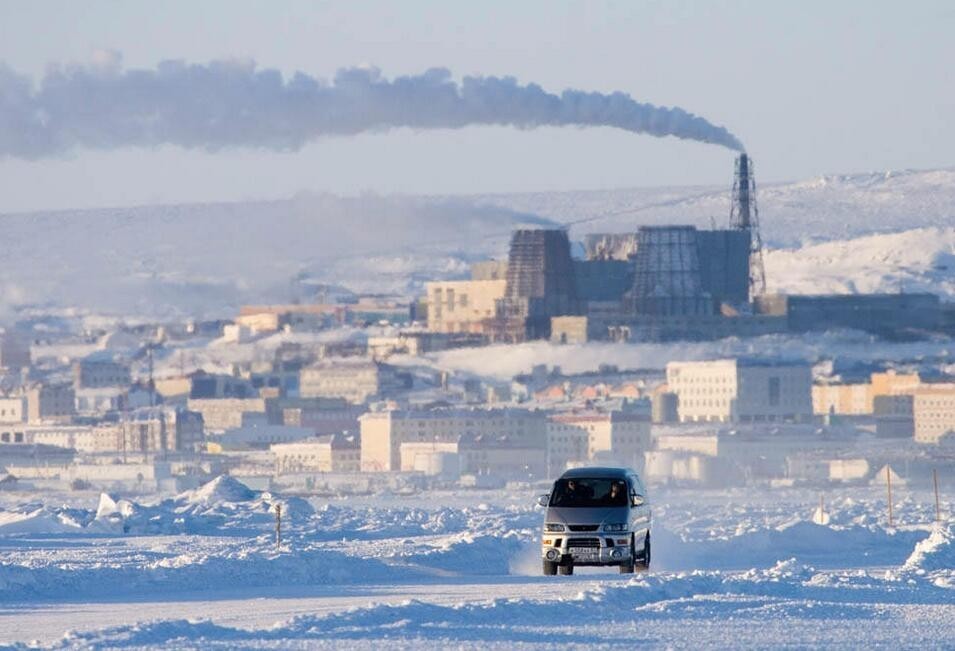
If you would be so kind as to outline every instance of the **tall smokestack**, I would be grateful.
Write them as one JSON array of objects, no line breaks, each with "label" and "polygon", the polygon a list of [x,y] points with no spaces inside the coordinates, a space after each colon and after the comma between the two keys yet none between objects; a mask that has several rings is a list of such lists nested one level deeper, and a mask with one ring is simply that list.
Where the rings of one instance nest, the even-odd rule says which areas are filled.
[{"label": "tall smokestack", "polygon": [[751,192],[750,162],[746,153],[741,153],[736,159],[733,195],[733,205],[731,211],[731,228],[749,230],[752,225]]},{"label": "tall smokestack", "polygon": [[751,298],[764,294],[766,285],[759,219],[759,213],[756,201],[755,178],[752,161],[744,151],[736,158],[731,205],[730,228],[749,232],[751,244],[750,255],[750,294]]}]

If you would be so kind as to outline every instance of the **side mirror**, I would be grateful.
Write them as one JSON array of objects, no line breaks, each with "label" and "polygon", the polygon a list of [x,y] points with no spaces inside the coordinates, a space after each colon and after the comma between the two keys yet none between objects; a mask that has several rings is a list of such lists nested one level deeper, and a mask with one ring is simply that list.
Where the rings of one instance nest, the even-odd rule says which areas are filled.
[{"label": "side mirror", "polygon": [[543,494],[538,496],[537,501],[537,505],[544,507],[548,506],[550,499],[550,494]]},{"label": "side mirror", "polygon": [[631,505],[635,507],[643,505],[645,502],[644,496],[633,494],[631,497]]}]

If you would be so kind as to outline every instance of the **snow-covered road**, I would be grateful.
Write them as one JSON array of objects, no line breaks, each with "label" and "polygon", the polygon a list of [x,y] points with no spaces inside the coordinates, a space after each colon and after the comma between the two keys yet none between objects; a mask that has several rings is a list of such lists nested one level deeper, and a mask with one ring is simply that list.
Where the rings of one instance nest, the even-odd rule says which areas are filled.
[{"label": "snow-covered road", "polygon": [[603,576],[545,577],[535,578],[518,576],[443,578],[425,582],[354,585],[326,585],[197,591],[146,596],[139,600],[117,600],[41,602],[0,605],[0,644],[9,644],[19,641],[35,640],[48,645],[61,638],[67,629],[84,630],[116,626],[151,618],[174,619],[207,619],[224,626],[250,629],[263,628],[298,615],[321,615],[382,604],[396,605],[409,600],[449,606],[458,604],[487,602],[494,599],[571,599],[584,590],[595,590],[605,583],[628,580],[603,572]]},{"label": "snow-covered road", "polygon": [[[828,499],[829,525],[814,525],[802,491],[661,492],[655,503],[654,564],[651,573],[631,577],[589,567],[572,577],[542,577],[536,544],[541,515],[529,494],[460,492],[414,497],[384,496],[320,503],[250,491],[225,477],[199,490],[147,504],[92,497],[65,504],[59,499],[21,501],[5,496],[0,513],[0,647],[111,648],[376,648],[385,647],[544,648],[575,645],[629,647],[639,643],[664,647],[870,646],[945,647],[955,638],[955,521],[931,525],[933,509],[925,495],[900,490],[894,527],[885,526],[880,494],[862,486]],[[274,548],[271,508],[280,501],[287,517],[282,549]]]}]

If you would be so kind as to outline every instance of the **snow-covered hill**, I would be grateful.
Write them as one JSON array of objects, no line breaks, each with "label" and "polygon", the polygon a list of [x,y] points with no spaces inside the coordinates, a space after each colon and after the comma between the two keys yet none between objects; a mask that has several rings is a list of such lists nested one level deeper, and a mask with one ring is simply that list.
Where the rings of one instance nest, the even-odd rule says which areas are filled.
[{"label": "snow-covered hill", "polygon": [[[758,186],[758,203],[764,242],[771,247],[794,247],[821,241],[850,239],[874,233],[885,233],[928,227],[955,228],[955,169],[923,171],[897,171],[825,176],[804,181]],[[570,225],[572,237],[594,232],[611,232],[631,230],[640,225],[683,223],[706,227],[728,223],[731,189],[727,187],[674,187],[543,194],[482,195],[474,197],[475,201],[533,213]]]},{"label": "snow-covered hill", "polygon": [[28,214],[0,215],[4,235],[0,244],[0,305],[25,304],[72,305],[128,314],[163,314],[171,311],[194,314],[232,314],[240,302],[261,300],[286,301],[295,296],[295,278],[318,277],[373,287],[378,291],[405,291],[416,279],[466,274],[467,261],[497,253],[506,246],[510,231],[521,224],[554,225],[548,220],[502,208],[478,205],[461,199],[425,200],[409,197],[303,195],[287,201],[157,206]]},{"label": "snow-covered hill", "polygon": [[955,300],[955,226],[944,227],[921,228],[895,233],[884,233],[809,245],[800,248],[769,250],[765,257],[768,290],[791,294],[828,293],[916,292],[927,291],[938,293]]},{"label": "snow-covered hill", "polygon": [[[239,303],[258,300],[281,301],[296,297],[296,279],[309,278],[340,283],[358,291],[417,293],[427,279],[463,277],[471,260],[506,254],[509,231],[522,224],[569,226],[572,239],[593,232],[631,231],[643,224],[687,223],[705,226],[726,224],[729,207],[729,188],[679,187],[578,192],[432,197],[302,195],[285,201],[136,207],[85,211],[0,215],[4,236],[0,242],[0,307],[21,304],[70,305],[123,314],[231,314]],[[770,289],[802,293],[868,291],[931,290],[955,297],[955,169],[832,176],[759,188],[759,202]]]}]

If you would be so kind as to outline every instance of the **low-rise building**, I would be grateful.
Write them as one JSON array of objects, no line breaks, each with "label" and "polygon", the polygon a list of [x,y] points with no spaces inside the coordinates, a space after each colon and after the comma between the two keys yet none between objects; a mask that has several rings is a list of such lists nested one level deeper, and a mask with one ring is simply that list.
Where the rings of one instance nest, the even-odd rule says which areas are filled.
[{"label": "low-rise building", "polygon": [[101,388],[86,388],[74,390],[76,411],[81,414],[96,414],[125,409],[127,390],[121,387],[103,387]]},{"label": "low-rise building", "polygon": [[531,445],[527,439],[515,439],[508,435],[471,435],[462,436],[458,443],[458,450],[461,472],[465,474],[482,475],[496,475],[500,477],[530,480],[548,478],[546,453],[539,446]]},{"label": "low-rise building", "polygon": [[390,396],[408,387],[409,378],[390,365],[367,359],[339,359],[335,360],[325,360],[300,370],[299,396],[303,398],[343,398],[354,404],[361,404],[371,400]]},{"label": "low-rise building", "polygon": [[910,439],[914,437],[914,396],[910,394],[904,395],[878,395],[873,398],[873,414],[875,418],[877,436],[884,438],[906,438]]},{"label": "low-rise building", "polygon": [[242,427],[245,414],[260,414],[264,420],[266,412],[266,398],[255,397],[257,398],[226,398],[220,399],[190,398],[187,402],[188,410],[201,413],[206,431],[216,431],[220,432],[230,429]]},{"label": "low-rise building", "polygon": [[27,388],[24,393],[27,407],[27,421],[33,423],[48,422],[68,422],[75,413],[75,394],[72,386],[65,384],[36,384]]},{"label": "low-rise building", "polygon": [[506,279],[486,280],[444,281],[426,283],[428,323],[428,329],[433,332],[448,333],[470,333],[483,334],[489,332],[489,323],[494,318],[497,300],[503,299],[506,289]]},{"label": "low-rise building", "polygon": [[275,471],[276,475],[316,472],[357,473],[360,469],[360,444],[356,435],[339,433],[327,435],[289,443],[272,444],[270,448],[275,458]]},{"label": "low-rise building", "polygon": [[920,385],[919,375],[915,373],[910,374],[888,371],[879,373],[871,373],[870,382],[817,384],[812,387],[813,407],[814,413],[818,415],[872,415],[874,411],[874,404],[876,396],[911,395]]},{"label": "low-rise building", "polygon": [[114,452],[122,450],[122,426],[118,423],[105,423],[97,425],[68,425],[28,426],[25,430],[26,437],[31,442],[74,449],[81,452],[101,453],[106,452]]},{"label": "low-rise building", "polygon": [[20,423],[25,422],[27,413],[25,401],[25,398],[21,396],[8,397],[0,398],[0,423],[5,424]]},{"label": "low-rise building", "polygon": [[770,362],[742,359],[721,360],[696,362],[672,362],[667,365],[667,385],[678,397],[678,411],[681,422],[713,421],[718,422],[810,422],[813,416],[811,367],[804,363]]},{"label": "low-rise building", "polygon": [[232,428],[216,436],[209,437],[209,451],[252,450],[268,450],[272,445],[286,443],[297,442],[314,437],[314,432],[308,428],[279,425],[272,425],[264,423],[260,424]]},{"label": "low-rise building", "polygon": [[384,472],[401,470],[401,445],[406,442],[439,443],[456,443],[464,436],[506,436],[516,443],[538,450],[542,457],[546,455],[547,421],[544,412],[516,409],[494,409],[450,410],[395,410],[365,413],[360,419],[361,426],[361,467],[364,472]]},{"label": "low-rise building", "polygon": [[316,435],[332,434],[344,431],[358,432],[360,427],[358,419],[364,411],[363,407],[352,405],[331,405],[327,406],[306,404],[318,400],[326,400],[322,399],[306,400],[296,401],[305,404],[282,406],[281,412],[276,419],[270,419],[270,422],[293,426],[311,428]]},{"label": "low-rise building", "polygon": [[76,456],[76,451],[72,449],[42,444],[9,442],[5,442],[0,439],[0,468],[4,468],[15,476],[20,477],[29,473],[21,473],[18,468],[55,468],[54,475],[73,462]]},{"label": "low-rise building", "polygon": [[105,351],[100,351],[75,362],[73,366],[73,382],[75,390],[88,389],[98,389],[106,387],[127,387],[132,383],[129,365],[115,359]]}]

